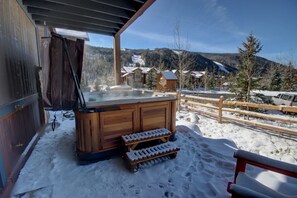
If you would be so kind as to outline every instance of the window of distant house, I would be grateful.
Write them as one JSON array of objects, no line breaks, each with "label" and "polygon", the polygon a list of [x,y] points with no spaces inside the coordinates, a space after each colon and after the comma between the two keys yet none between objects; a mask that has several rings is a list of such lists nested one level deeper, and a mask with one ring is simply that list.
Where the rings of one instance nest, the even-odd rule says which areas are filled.
[{"label": "window of distant house", "polygon": [[138,70],[136,73],[135,71],[135,81],[141,81],[141,74]]},{"label": "window of distant house", "polygon": [[162,78],[160,79],[160,83],[165,83],[166,81],[166,79]]}]

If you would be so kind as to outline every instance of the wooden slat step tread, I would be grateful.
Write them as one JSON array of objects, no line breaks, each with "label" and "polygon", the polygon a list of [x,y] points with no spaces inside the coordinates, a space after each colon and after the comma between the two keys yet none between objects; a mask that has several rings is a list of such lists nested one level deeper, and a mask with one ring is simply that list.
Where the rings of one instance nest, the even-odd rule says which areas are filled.
[{"label": "wooden slat step tread", "polygon": [[147,140],[145,139],[150,139],[158,137],[166,136],[170,136],[171,134],[171,133],[168,129],[162,128],[160,129],[158,129],[146,131],[138,133],[129,134],[127,135],[123,135],[122,138],[125,144],[134,143],[132,142]]},{"label": "wooden slat step tread", "polygon": [[173,142],[168,142],[162,144],[146,148],[138,150],[133,150],[126,153],[128,160],[132,162],[145,161],[145,159],[152,159],[155,157],[167,155],[175,153],[180,150]]}]

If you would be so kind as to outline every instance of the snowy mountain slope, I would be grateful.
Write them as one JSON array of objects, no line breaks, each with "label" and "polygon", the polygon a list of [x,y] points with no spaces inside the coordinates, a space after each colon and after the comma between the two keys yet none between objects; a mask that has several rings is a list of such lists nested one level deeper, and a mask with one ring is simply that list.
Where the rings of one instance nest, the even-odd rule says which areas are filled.
[{"label": "snowy mountain slope", "polygon": [[131,58],[132,59],[132,63],[136,64],[137,63],[141,65],[141,66],[145,65],[145,61],[142,59],[141,55],[139,55],[133,54]]},{"label": "snowy mountain slope", "polygon": [[220,70],[228,74],[230,73],[225,67],[224,65],[218,62],[214,61],[213,61],[217,66],[218,64],[219,70]]}]

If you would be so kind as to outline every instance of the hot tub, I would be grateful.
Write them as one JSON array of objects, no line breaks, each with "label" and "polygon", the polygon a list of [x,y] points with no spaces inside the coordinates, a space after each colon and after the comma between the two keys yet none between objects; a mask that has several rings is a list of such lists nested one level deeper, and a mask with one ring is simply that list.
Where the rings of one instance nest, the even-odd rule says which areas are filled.
[{"label": "hot tub", "polygon": [[96,92],[88,93],[84,93],[87,109],[79,109],[75,112],[76,118],[76,144],[78,157],[82,160],[93,160],[103,158],[121,150],[121,136],[127,134],[154,129],[159,128],[166,128],[174,134],[176,131],[175,125],[176,109],[176,98],[173,96],[155,96],[152,92],[137,90],[131,91],[116,91],[100,93]]}]

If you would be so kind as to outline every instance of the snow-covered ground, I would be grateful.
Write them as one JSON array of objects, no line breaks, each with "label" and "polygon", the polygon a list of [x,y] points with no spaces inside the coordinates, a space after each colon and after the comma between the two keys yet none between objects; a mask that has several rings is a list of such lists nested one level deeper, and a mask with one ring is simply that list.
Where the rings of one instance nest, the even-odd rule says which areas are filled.
[{"label": "snow-covered ground", "polygon": [[[118,157],[83,166],[78,164],[75,155],[75,125],[73,119],[65,119],[59,112],[57,115],[59,124],[54,132],[49,128],[36,146],[31,156],[22,170],[14,188],[12,195],[22,195],[22,197],[108,197],[116,198],[121,197],[225,197],[230,196],[226,191],[228,181],[233,181],[235,162],[233,152],[239,148],[261,154],[265,156],[295,164],[297,163],[297,137],[289,136],[272,135],[264,130],[246,127],[230,123],[218,124],[216,120],[184,110],[177,114],[177,139],[176,143],[181,149],[175,159],[166,160],[162,163],[148,164],[142,166],[138,172],[132,173],[127,170],[122,159]],[[269,179],[268,185],[275,186],[281,186],[278,191],[287,191],[290,187],[296,189],[297,180],[289,179],[283,176],[248,166],[248,172],[261,181]],[[277,182],[272,182],[275,178],[279,178]]]}]

